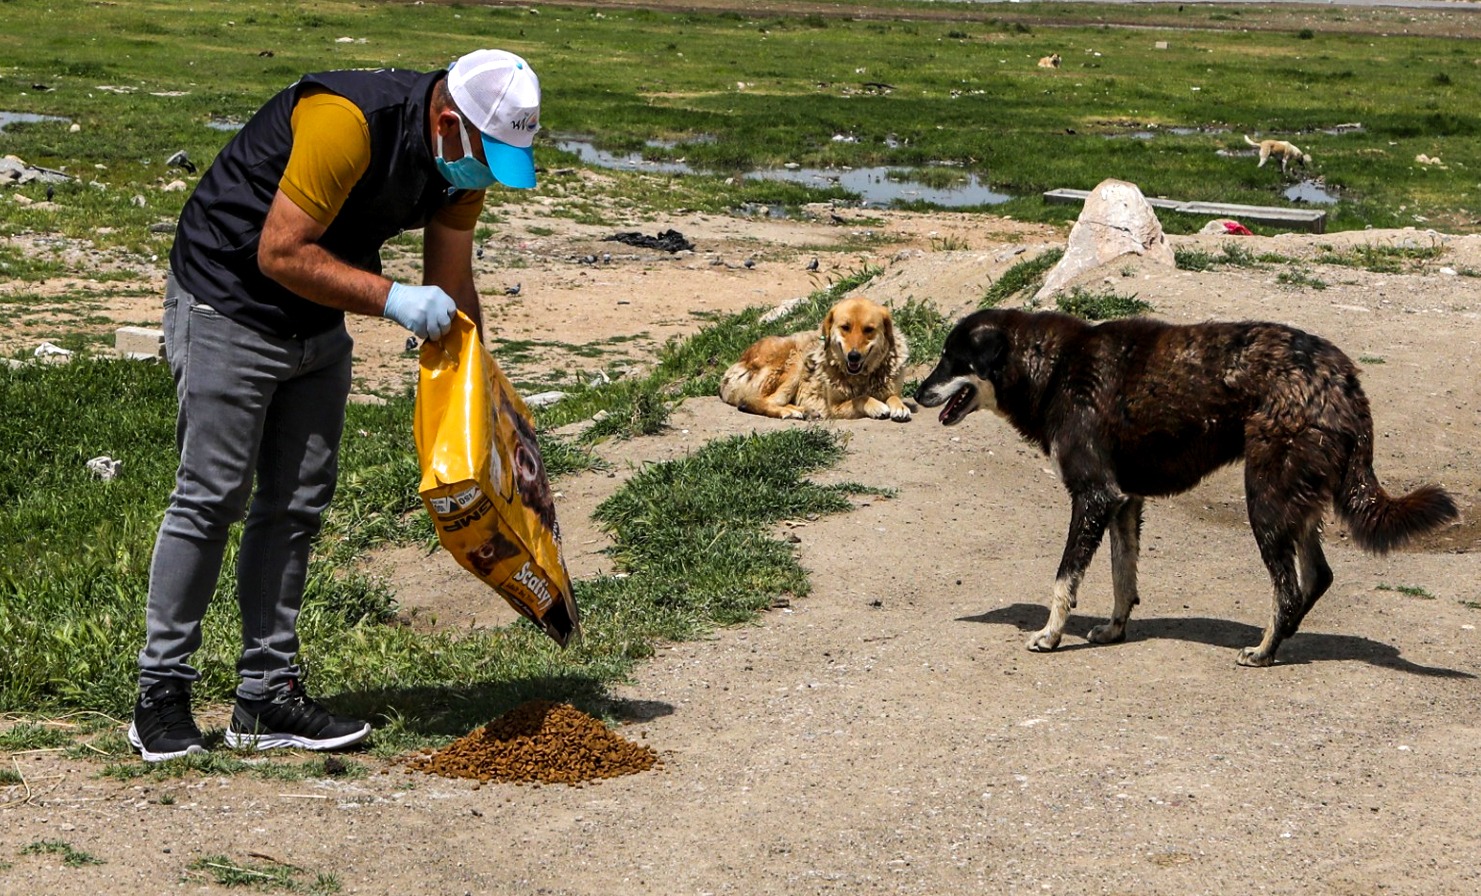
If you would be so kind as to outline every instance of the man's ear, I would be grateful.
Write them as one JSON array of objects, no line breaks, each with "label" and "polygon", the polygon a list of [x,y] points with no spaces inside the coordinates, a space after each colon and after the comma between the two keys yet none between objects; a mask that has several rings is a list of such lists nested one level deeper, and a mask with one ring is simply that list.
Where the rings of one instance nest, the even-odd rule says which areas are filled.
[{"label": "man's ear", "polygon": [[996,373],[1001,370],[1007,349],[1007,341],[1002,331],[995,326],[980,326],[972,332],[969,343],[970,348],[969,361],[973,373],[978,377],[985,380],[993,380]]},{"label": "man's ear", "polygon": [[456,132],[460,124],[460,118],[456,110],[451,105],[447,105],[438,110],[434,118],[434,129],[443,132],[445,142],[451,134],[456,141]]}]

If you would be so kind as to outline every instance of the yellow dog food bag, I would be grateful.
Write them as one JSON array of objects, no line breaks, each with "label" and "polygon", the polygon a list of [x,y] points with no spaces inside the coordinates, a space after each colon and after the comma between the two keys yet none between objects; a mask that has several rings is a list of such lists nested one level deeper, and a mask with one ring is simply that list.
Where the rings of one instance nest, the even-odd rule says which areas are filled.
[{"label": "yellow dog food bag", "polygon": [[529,410],[482,343],[474,323],[461,312],[443,340],[423,342],[413,429],[422,473],[419,491],[443,546],[463,566],[493,588],[562,647],[580,635],[579,613],[564,561],[552,493],[540,454]]}]

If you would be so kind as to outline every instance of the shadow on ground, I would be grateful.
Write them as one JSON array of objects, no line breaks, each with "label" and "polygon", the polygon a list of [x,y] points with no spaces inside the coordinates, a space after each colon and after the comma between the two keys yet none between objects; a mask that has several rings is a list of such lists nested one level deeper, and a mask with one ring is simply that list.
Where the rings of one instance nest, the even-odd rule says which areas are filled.
[{"label": "shadow on ground", "polygon": [[[1356,660],[1417,675],[1444,678],[1476,678],[1470,673],[1446,668],[1425,666],[1405,660],[1393,645],[1357,636],[1302,631],[1281,645],[1277,657],[1277,665],[1296,665],[1316,662]],[[1244,623],[1201,617],[1134,617],[1127,628],[1127,642],[1157,639],[1174,639],[1236,650],[1260,642],[1261,629]],[[959,617],[957,621],[987,624],[1010,624],[1025,632],[1038,631],[1048,620],[1048,608],[1042,605],[1017,603],[974,616]],[[1059,652],[1087,649],[1114,649],[1114,645],[1096,645],[1084,640],[1091,628],[1107,620],[1098,617],[1075,615],[1070,618],[1065,631],[1066,636],[1080,639],[1074,643],[1062,643]]]}]

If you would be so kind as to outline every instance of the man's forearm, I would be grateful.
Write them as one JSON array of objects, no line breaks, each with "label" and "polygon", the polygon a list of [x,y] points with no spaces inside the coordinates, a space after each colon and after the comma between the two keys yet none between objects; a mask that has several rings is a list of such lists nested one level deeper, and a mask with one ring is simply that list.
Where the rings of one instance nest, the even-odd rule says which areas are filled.
[{"label": "man's forearm", "polygon": [[260,255],[259,266],[265,275],[297,294],[317,303],[354,313],[375,316],[382,314],[391,282],[382,276],[354,267],[316,243],[305,243]]}]

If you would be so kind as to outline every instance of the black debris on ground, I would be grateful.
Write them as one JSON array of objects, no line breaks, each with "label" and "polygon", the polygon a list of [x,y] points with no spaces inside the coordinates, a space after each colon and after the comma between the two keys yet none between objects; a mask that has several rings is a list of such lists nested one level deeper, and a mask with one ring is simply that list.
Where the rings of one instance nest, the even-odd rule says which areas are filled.
[{"label": "black debris on ground", "polygon": [[603,241],[614,241],[637,247],[656,249],[674,253],[695,249],[694,244],[677,231],[670,229],[662,232],[655,236],[650,236],[637,232],[622,232],[603,238]]}]

